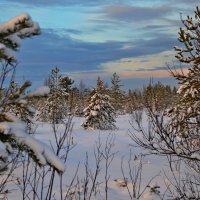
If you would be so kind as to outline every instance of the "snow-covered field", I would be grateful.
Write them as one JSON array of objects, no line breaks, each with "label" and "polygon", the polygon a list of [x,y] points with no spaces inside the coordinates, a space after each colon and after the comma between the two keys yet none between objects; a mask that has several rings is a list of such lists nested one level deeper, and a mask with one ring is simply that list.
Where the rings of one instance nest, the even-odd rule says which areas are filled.
[{"label": "snow-covered field", "polygon": [[[111,149],[111,153],[114,153],[114,157],[108,169],[109,178],[108,185],[108,199],[115,200],[126,200],[130,198],[127,188],[120,186],[120,181],[123,180],[121,165],[123,157],[123,168],[125,176],[128,180],[128,186],[132,195],[132,186],[130,182],[128,163],[131,151],[132,153],[132,165],[138,166],[140,162],[138,155],[147,153],[138,148],[133,146],[134,144],[129,135],[129,131],[134,131],[130,124],[130,115],[122,115],[117,118],[117,123],[118,129],[113,131],[85,130],[81,127],[84,118],[74,117],[73,121],[74,125],[72,132],[73,140],[74,144],[76,144],[72,150],[70,150],[66,163],[66,170],[63,179],[63,184],[68,186],[73,178],[78,165],[79,163],[78,177],[80,179],[84,178],[85,174],[86,152],[87,153],[89,166],[91,170],[95,171],[95,161],[94,150],[99,140],[100,142],[102,151],[105,151],[106,141],[112,138],[113,147]],[[152,180],[151,184],[157,183],[160,187],[161,192],[165,190],[163,179],[164,180],[165,178],[161,171],[165,169],[167,164],[164,158],[153,156],[145,156],[142,162],[142,173],[140,194],[153,177],[156,177]],[[37,127],[35,137],[48,144],[55,146],[54,137],[51,124],[39,122]],[[100,164],[100,172],[97,179],[100,184],[98,188],[99,192],[96,197],[91,199],[98,199],[102,200],[105,199],[105,159]],[[15,190],[15,192],[9,194],[9,199],[16,199],[16,194],[20,200],[21,199],[19,190]],[[149,188],[147,188],[140,199],[158,199],[149,195],[145,194]],[[59,189],[55,179],[55,188],[53,192],[59,196]],[[21,173],[21,169],[18,169],[18,173]],[[62,127],[59,131],[62,133]]]}]

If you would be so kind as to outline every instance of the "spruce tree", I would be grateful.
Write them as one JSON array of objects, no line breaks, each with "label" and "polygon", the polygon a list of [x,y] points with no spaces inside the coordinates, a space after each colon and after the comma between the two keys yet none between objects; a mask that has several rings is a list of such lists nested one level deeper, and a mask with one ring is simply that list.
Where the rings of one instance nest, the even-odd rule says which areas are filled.
[{"label": "spruce tree", "polygon": [[[181,27],[178,33],[179,34],[178,41],[180,42],[180,46],[175,46],[176,57],[180,63],[188,66],[187,72],[182,71],[180,72],[172,70],[170,71],[171,73],[179,83],[179,86],[177,91],[178,95],[174,106],[166,112],[169,118],[168,122],[165,128],[167,127],[166,133],[162,136],[169,137],[161,140],[167,143],[169,142],[172,149],[175,147],[175,154],[186,159],[192,159],[190,160],[199,165],[200,158],[199,160],[200,128],[200,70],[200,11],[197,6],[194,12],[194,17],[187,16],[187,19],[182,19],[183,27]],[[176,88],[173,88],[172,94],[176,93]]]},{"label": "spruce tree", "polygon": [[110,102],[111,99],[110,99],[109,95],[106,94],[107,92],[106,88],[105,88],[103,80],[100,79],[98,76],[96,88],[92,91],[92,95],[90,98],[88,107],[85,108],[83,112],[84,112],[85,122],[81,125],[86,129],[90,129],[95,130],[93,129],[107,130],[111,130],[116,129],[115,121],[114,116],[115,118],[115,112],[113,107]]},{"label": "spruce tree", "polygon": [[179,95],[179,100],[177,104],[173,109],[169,110],[169,114],[172,118],[172,125],[177,127],[178,131],[177,132],[178,135],[184,137],[189,137],[190,139],[195,138],[199,136],[200,116],[200,86],[199,88],[200,82],[200,34],[199,36],[200,28],[200,11],[198,7],[196,7],[195,14],[194,18],[187,16],[186,20],[182,20],[184,27],[180,28],[178,41],[182,44],[181,47],[174,47],[177,53],[176,58],[182,63],[188,64],[189,68],[187,73],[176,73],[172,72],[172,74],[179,82],[179,87],[177,92]]},{"label": "spruce tree", "polygon": [[117,74],[118,73],[114,73],[112,78],[111,81],[111,86],[110,93],[111,91],[112,104],[116,112],[119,113],[123,114],[124,113],[124,109],[125,97],[124,93],[121,89],[122,86],[120,78]]},{"label": "spruce tree", "polygon": [[1,24],[0,25],[0,61],[8,63],[12,65],[17,62],[17,60],[13,52],[18,50],[21,44],[21,39],[22,39],[36,35],[40,34],[40,28],[38,24],[39,23],[34,22],[28,14],[24,13],[8,21]]},{"label": "spruce tree", "polygon": [[172,91],[169,85],[164,85],[160,82],[154,83],[151,81],[148,85],[143,88],[143,103],[146,108],[151,109],[151,110],[161,114],[164,110],[172,106],[175,100],[175,96],[176,96]]},{"label": "spruce tree", "polygon": [[142,98],[143,100],[142,95],[142,91],[136,89],[134,90],[130,90],[130,88],[126,97],[125,109],[126,113],[129,113],[130,114],[137,110],[142,110],[144,106],[143,107]]},{"label": "spruce tree", "polygon": [[76,101],[75,110],[74,112],[76,116],[83,116],[83,111],[85,107],[87,97],[88,93],[87,95],[87,90],[85,85],[82,80],[81,80],[77,89],[78,90],[76,96]]},{"label": "spruce tree", "polygon": [[24,121],[26,120],[26,113],[32,113],[34,112],[33,108],[29,105],[28,100],[36,96],[41,96],[45,95],[50,92],[45,88],[26,94],[26,89],[32,84],[28,81],[26,81],[20,86],[15,87],[14,76],[17,64],[17,60],[13,52],[19,49],[20,45],[22,39],[36,35],[40,34],[40,28],[38,24],[32,20],[28,14],[22,14],[4,23],[0,24],[0,62],[1,66],[0,79],[0,146],[1,150],[0,157],[0,170],[10,164],[5,157],[12,153],[14,154],[13,148],[18,150],[18,152],[27,151],[32,157],[39,165],[43,165],[48,164],[52,166],[60,172],[64,172],[64,166],[62,162],[58,159],[48,146],[42,143],[28,134],[27,125]]},{"label": "spruce tree", "polygon": [[[59,124],[57,123],[62,123],[68,113],[67,100],[69,93],[66,91],[69,91],[69,84],[64,84],[64,79],[65,81],[67,77],[61,77],[59,68],[55,67],[56,68],[52,69],[51,74],[48,80],[48,84],[50,88],[50,93],[45,102],[38,106],[38,120],[44,121]],[[66,80],[71,80],[69,78]],[[70,85],[71,85],[71,81],[70,81]]]},{"label": "spruce tree", "polygon": [[[139,146],[149,150],[153,154],[162,156],[166,155],[170,165],[174,180],[170,180],[169,188],[169,192],[172,196],[173,199],[200,199],[199,189],[200,171],[200,114],[200,39],[200,11],[197,6],[194,18],[188,16],[186,20],[182,20],[183,26],[179,32],[179,37],[180,47],[174,47],[177,53],[176,58],[182,63],[188,65],[188,73],[183,72],[179,73],[176,71],[171,70],[172,75],[179,81],[178,96],[177,101],[175,106],[167,111],[168,116],[164,118],[164,115],[157,115],[155,111],[150,110],[149,120],[151,123],[148,131],[143,130],[141,122],[139,123],[137,128],[142,135],[138,136],[138,134],[133,133],[131,137]],[[178,174],[174,173],[177,168],[178,164],[180,170]]]}]

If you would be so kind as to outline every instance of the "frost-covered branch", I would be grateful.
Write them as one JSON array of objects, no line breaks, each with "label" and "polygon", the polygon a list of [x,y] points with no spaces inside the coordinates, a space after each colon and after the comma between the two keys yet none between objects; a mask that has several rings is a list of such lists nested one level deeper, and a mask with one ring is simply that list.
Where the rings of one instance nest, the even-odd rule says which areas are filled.
[{"label": "frost-covered branch", "polygon": [[38,24],[32,20],[29,14],[25,13],[20,15],[19,15],[8,21],[1,24],[0,25],[0,60],[5,60],[9,62],[10,63],[16,62],[16,58],[14,54],[14,51],[18,50],[21,44],[21,39],[22,39],[36,35],[40,34],[40,28]]},{"label": "frost-covered branch", "polygon": [[[47,145],[44,144],[34,138],[27,133],[27,131],[26,124],[16,116],[10,113],[2,112],[0,114],[0,129],[1,135],[0,139],[7,142],[11,143],[13,145],[21,146],[25,146],[27,150],[31,152],[35,157],[38,162],[42,165],[48,164],[54,167],[57,171],[62,172],[64,171],[64,166],[60,160],[58,158]],[[10,101],[4,103],[4,107],[8,106],[15,104],[20,105],[25,109],[30,111],[28,112],[34,112],[34,111],[28,104],[26,100],[28,98],[36,96],[42,96],[47,95],[49,91],[48,87],[42,87],[33,92],[29,94],[20,96],[20,94],[18,95],[10,96],[12,97]],[[19,91],[24,91],[22,90],[17,90],[17,95]]]},{"label": "frost-covered branch", "polygon": [[26,133],[26,127],[24,123],[18,119],[13,116],[12,117],[9,113],[10,121],[12,120],[12,122],[0,122],[0,133],[2,137],[8,138],[9,143],[11,139],[15,140],[10,144],[17,146],[21,146],[21,147],[26,149],[31,152],[39,164],[44,165],[48,164],[52,166],[58,170],[60,172],[64,172],[65,167],[63,163],[60,160],[52,151],[47,145],[37,140],[33,137]]}]

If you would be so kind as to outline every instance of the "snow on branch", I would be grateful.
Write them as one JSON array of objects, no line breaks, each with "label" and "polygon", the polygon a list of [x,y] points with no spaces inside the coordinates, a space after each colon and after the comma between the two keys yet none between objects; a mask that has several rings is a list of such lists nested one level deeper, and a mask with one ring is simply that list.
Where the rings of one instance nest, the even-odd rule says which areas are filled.
[{"label": "snow on branch", "polygon": [[50,92],[50,88],[47,86],[42,86],[38,88],[32,92],[28,93],[25,97],[32,97],[41,96],[39,97],[43,96],[47,96]]},{"label": "snow on branch", "polygon": [[0,59],[3,59],[8,60],[11,62],[16,61],[14,54],[12,52],[13,50],[17,50],[17,48],[19,48],[21,43],[21,39],[23,39],[27,37],[29,37],[40,34],[40,28],[37,22],[34,22],[31,18],[29,14],[25,13],[15,17],[8,21],[1,24],[0,25]]},{"label": "snow on branch", "polygon": [[[48,164],[55,168],[60,173],[64,172],[65,168],[65,166],[61,161],[55,154],[51,149],[50,147],[43,143],[26,133],[26,127],[24,123],[20,120],[16,118],[13,116],[12,118],[13,122],[1,122],[0,125],[0,134],[8,135],[9,136],[14,139],[17,144],[19,145],[26,146],[27,149],[32,152],[39,164],[44,165]],[[11,113],[7,115],[11,116]]]},{"label": "snow on branch", "polygon": [[4,44],[0,43],[0,61],[1,59],[8,60],[15,60],[15,55],[13,51],[5,46]]},{"label": "snow on branch", "polygon": [[18,32],[18,37],[21,37],[26,36],[26,37],[39,34],[40,32],[40,28],[38,24],[39,23],[34,22],[31,18],[29,14],[25,13],[23,13],[13,18],[8,21],[1,24],[0,25],[0,34],[13,34]]}]

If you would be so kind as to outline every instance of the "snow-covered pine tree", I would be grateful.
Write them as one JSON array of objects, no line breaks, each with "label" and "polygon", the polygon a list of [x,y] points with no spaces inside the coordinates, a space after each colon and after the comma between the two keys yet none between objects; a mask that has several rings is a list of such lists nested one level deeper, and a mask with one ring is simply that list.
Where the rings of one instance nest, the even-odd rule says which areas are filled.
[{"label": "snow-covered pine tree", "polygon": [[[149,119],[151,124],[147,132],[142,129],[142,122],[138,123],[138,130],[142,135],[139,136],[133,133],[131,136],[135,143],[144,148],[149,150],[152,154],[161,155],[166,155],[170,165],[174,180],[170,180],[169,189],[169,193],[173,199],[200,199],[200,130],[200,33],[200,11],[197,6],[194,18],[188,16],[186,20],[182,20],[184,27],[180,29],[178,39],[182,46],[180,47],[174,47],[177,52],[176,58],[182,63],[188,64],[188,73],[180,73],[171,70],[172,75],[179,81],[178,98],[176,104],[172,109],[168,110],[168,117],[164,119],[164,115],[158,115],[154,112],[150,111]],[[174,173],[174,170],[177,170],[177,163],[179,166],[179,174]],[[137,120],[135,120],[136,124]]]},{"label": "snow-covered pine tree", "polygon": [[123,85],[121,83],[120,77],[118,76],[116,72],[115,72],[112,77],[111,80],[111,86],[110,90],[111,100],[113,106],[116,112],[120,114],[122,113],[123,114],[125,109],[124,107],[125,99],[125,95],[123,91],[122,92],[121,88]]},{"label": "snow-covered pine tree", "polygon": [[40,34],[40,28],[38,24],[32,20],[28,14],[22,14],[4,23],[0,24],[0,62],[1,66],[0,79],[0,169],[8,166],[7,159],[4,159],[12,152],[12,148],[20,149],[18,150],[23,151],[27,151],[33,158],[38,164],[43,165],[48,164],[54,167],[58,172],[63,172],[65,167],[62,163],[47,145],[44,144],[32,137],[27,133],[27,128],[26,123],[23,122],[22,118],[11,111],[11,112],[6,108],[13,107],[20,108],[28,112],[32,113],[33,111],[32,107],[30,107],[28,103],[28,99],[37,96],[41,96],[45,95],[50,92],[44,88],[28,94],[25,94],[25,90],[30,86],[30,82],[26,81],[22,86],[20,86],[14,90],[12,86],[14,82],[13,78],[14,76],[17,60],[14,54],[14,51],[18,50],[22,39],[36,35]]},{"label": "snow-covered pine tree", "polygon": [[[179,95],[179,100],[177,104],[174,108],[169,111],[169,114],[172,119],[172,126],[176,127],[178,131],[175,133],[180,136],[192,139],[199,138],[200,116],[200,56],[200,37],[199,33],[200,29],[200,11],[198,7],[196,7],[195,14],[194,18],[188,16],[186,20],[182,20],[184,27],[180,28],[178,41],[183,45],[180,47],[174,47],[177,53],[176,57],[181,63],[185,63],[189,65],[188,73],[184,74],[184,73],[171,73],[179,82],[179,88],[177,92]],[[198,140],[200,144],[200,139],[198,139]]]},{"label": "snow-covered pine tree", "polygon": [[110,102],[111,101],[110,97],[106,94],[107,92],[106,88],[105,88],[103,80],[102,81],[98,76],[96,88],[92,91],[92,95],[90,98],[88,107],[85,108],[83,112],[84,112],[85,121],[82,125],[85,129],[89,129],[94,130],[94,129],[107,130],[111,130],[116,129],[115,120],[115,112],[113,107]]},{"label": "snow-covered pine tree", "polygon": [[[35,109],[30,102],[30,100],[31,98],[28,98],[26,104],[28,105],[29,109],[27,109],[27,106],[24,106],[22,101],[22,104],[11,104],[7,105],[4,107],[4,111],[7,112],[11,113],[16,116],[20,118],[25,124],[26,122],[27,128],[27,132],[31,134],[33,130],[34,129],[32,129],[34,125],[33,118],[35,114]],[[16,93],[20,93],[21,95],[25,95],[25,89],[32,85],[31,84],[30,81],[25,81],[23,85],[21,85],[21,86],[13,81],[12,80],[9,88],[11,97],[12,96],[16,94]],[[33,98],[36,98],[35,95]]]},{"label": "snow-covered pine tree", "polygon": [[[41,103],[38,108],[38,120],[54,123],[59,124],[57,123],[62,123],[64,118],[68,115],[67,99],[69,95],[69,93],[68,92],[72,83],[71,79],[65,77],[61,77],[59,68],[55,67],[56,68],[52,69],[51,74],[48,80],[48,84],[50,88],[50,93],[46,100],[42,100],[45,101]],[[68,81],[66,84],[66,80]]]}]

